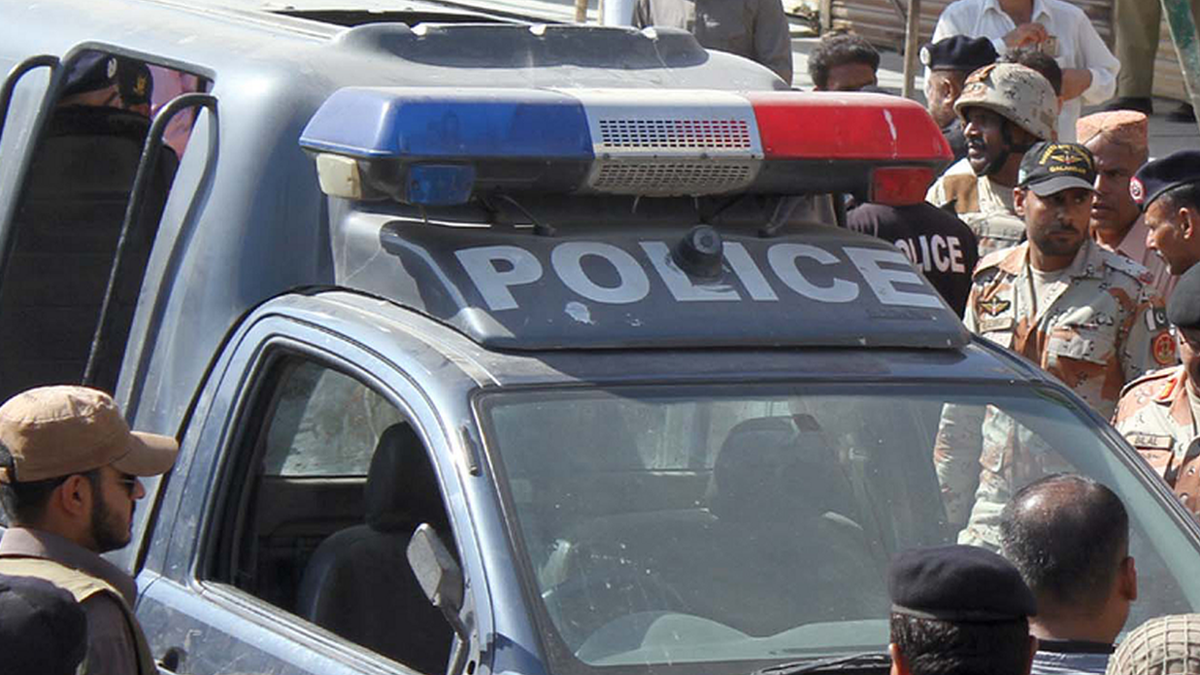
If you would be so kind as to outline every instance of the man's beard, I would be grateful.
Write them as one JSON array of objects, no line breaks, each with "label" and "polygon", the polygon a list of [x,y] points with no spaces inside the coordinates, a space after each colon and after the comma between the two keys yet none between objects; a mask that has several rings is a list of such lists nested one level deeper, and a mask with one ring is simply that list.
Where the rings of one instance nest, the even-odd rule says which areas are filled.
[{"label": "man's beard", "polygon": [[[98,554],[119,549],[128,544],[130,539],[130,533],[107,506],[105,502],[98,496],[93,502],[90,526],[92,539],[96,546]],[[132,509],[129,517],[132,517]]]},{"label": "man's beard", "polygon": [[[1010,153],[1006,150],[995,157],[989,158],[985,164],[977,170],[974,164],[970,162],[969,155],[968,160],[972,169],[978,177],[985,177],[993,175],[1000,171],[1008,159]],[[986,151],[986,145],[981,142],[968,139],[966,147],[969,152],[973,148]]]}]

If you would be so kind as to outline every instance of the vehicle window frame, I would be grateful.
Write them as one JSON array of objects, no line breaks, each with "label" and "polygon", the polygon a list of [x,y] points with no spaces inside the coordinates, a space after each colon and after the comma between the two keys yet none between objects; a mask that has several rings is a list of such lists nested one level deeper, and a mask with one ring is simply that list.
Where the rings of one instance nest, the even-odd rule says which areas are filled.
[{"label": "vehicle window frame", "polygon": [[[327,630],[289,611],[238,587],[232,580],[214,578],[214,557],[221,554],[220,539],[224,538],[237,546],[245,530],[245,501],[254,490],[245,488],[252,477],[238,473],[238,469],[261,459],[266,446],[259,442],[251,453],[242,452],[250,434],[260,434],[268,420],[257,418],[265,399],[271,407],[277,405],[281,389],[277,387],[267,397],[263,392],[264,387],[277,385],[280,362],[289,359],[315,363],[343,374],[370,388],[399,410],[402,416],[410,422],[429,453],[430,441],[411,406],[384,380],[350,358],[307,342],[295,334],[290,335],[277,330],[258,344],[237,384],[237,394],[224,420],[216,420],[221,426],[219,448],[210,467],[216,481],[207,492],[185,575],[186,583],[205,602],[210,602],[224,611],[237,613],[292,641],[296,648],[325,651],[327,655],[364,672],[394,673],[398,667],[414,673],[418,671]],[[226,503],[234,490],[238,493],[237,531],[222,535],[220,529],[231,506]],[[338,342],[386,363],[382,357],[339,335]],[[450,535],[461,548],[463,540],[456,527]],[[284,319],[291,326],[314,327]],[[395,372],[402,375],[402,371],[393,365]],[[439,484],[445,480],[439,473]]]},{"label": "vehicle window frame", "polygon": [[[672,384],[660,381],[631,380],[611,383],[598,382],[581,385],[557,385],[537,384],[506,387],[502,390],[477,390],[472,393],[470,401],[478,425],[489,474],[500,497],[506,534],[517,558],[512,564],[531,610],[535,632],[548,659],[547,666],[565,675],[644,675],[646,665],[592,665],[578,658],[561,636],[541,597],[541,592],[530,549],[518,518],[519,509],[504,464],[503,451],[495,446],[498,439],[485,399],[512,393],[661,389]],[[1135,481],[1148,493],[1154,493],[1168,518],[1154,520],[1143,527],[1145,531],[1170,529],[1190,534],[1189,542],[1200,557],[1200,525],[1118,432],[1106,421],[1059,383],[1041,380],[1031,382],[1005,384],[1006,388],[1017,387],[1056,399],[1079,419],[1094,422],[1095,438],[1114,449],[1113,460],[1126,470],[1126,479]],[[852,387],[911,388],[922,386],[961,386],[966,387],[995,386],[995,382],[970,379],[936,381],[918,378],[849,382],[828,377],[757,381],[751,386],[768,388],[789,387]],[[709,661],[669,663],[656,663],[652,667],[668,673],[677,668],[693,670],[703,668],[707,674],[736,674],[794,659],[771,658],[751,661]],[[688,379],[685,386],[723,388],[747,384],[737,380]]]}]

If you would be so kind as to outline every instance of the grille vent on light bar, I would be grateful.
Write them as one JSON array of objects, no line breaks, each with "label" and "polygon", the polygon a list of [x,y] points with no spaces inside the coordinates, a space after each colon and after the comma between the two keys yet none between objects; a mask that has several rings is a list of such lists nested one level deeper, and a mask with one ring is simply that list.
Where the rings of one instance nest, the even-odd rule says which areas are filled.
[{"label": "grille vent on light bar", "polygon": [[743,119],[645,119],[627,118],[623,119],[599,119],[600,138],[596,148],[615,149],[637,148],[698,149],[741,149],[748,150],[752,148],[751,126]]},{"label": "grille vent on light bar", "polygon": [[735,190],[747,185],[752,179],[756,168],[749,163],[741,164],[728,163],[716,165],[696,162],[641,161],[621,163],[609,162],[600,166],[590,178],[590,187],[603,192],[649,195],[668,194],[717,193]]},{"label": "grille vent on light bar", "polygon": [[664,91],[656,90],[615,91],[592,90],[560,90],[580,100],[588,120],[596,159],[586,182],[588,188],[598,192],[657,196],[722,193],[743,189],[752,183],[760,168],[763,152],[754,112],[744,97],[726,92],[683,90]]}]

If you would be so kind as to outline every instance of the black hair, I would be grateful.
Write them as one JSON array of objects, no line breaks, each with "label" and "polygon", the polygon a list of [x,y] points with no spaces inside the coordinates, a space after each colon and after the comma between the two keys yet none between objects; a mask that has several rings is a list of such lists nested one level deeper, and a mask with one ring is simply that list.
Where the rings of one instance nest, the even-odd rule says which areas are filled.
[{"label": "black hair", "polygon": [[1050,84],[1056,96],[1062,96],[1063,76],[1062,69],[1051,56],[1033,47],[1022,47],[1008,51],[999,62],[1023,65],[1041,74]]},{"label": "black hair", "polygon": [[956,622],[923,618],[892,612],[890,620],[890,638],[901,653],[912,675],[1025,675],[1030,657],[1029,625],[1026,618],[994,622]]},{"label": "black hair", "polygon": [[830,71],[834,66],[856,63],[868,64],[874,71],[878,69],[880,61],[879,53],[862,37],[849,32],[837,31],[824,36],[809,57],[808,66],[810,77],[818,89],[825,89]]},{"label": "black hair", "polygon": [[[0,506],[3,510],[5,518],[10,525],[33,525],[41,520],[53,491],[75,473],[61,476],[37,481],[24,481],[0,482]],[[15,477],[15,462],[8,448],[0,442],[0,469],[6,470],[10,478]],[[87,477],[94,489],[98,484],[99,470],[76,473]]]},{"label": "black hair", "polygon": [[1107,598],[1116,579],[1120,564],[1128,553],[1129,521],[1126,509],[1113,491],[1092,479],[1074,474],[1054,474],[1029,484],[1017,492],[1001,513],[1000,536],[1003,553],[1017,568],[1043,607],[1045,602],[1080,608],[1098,607]]},{"label": "black hair", "polygon": [[1194,210],[1200,210],[1200,182],[1193,182],[1180,185],[1169,189],[1155,199],[1164,201],[1164,207],[1169,211],[1176,211],[1181,208],[1190,208]]}]

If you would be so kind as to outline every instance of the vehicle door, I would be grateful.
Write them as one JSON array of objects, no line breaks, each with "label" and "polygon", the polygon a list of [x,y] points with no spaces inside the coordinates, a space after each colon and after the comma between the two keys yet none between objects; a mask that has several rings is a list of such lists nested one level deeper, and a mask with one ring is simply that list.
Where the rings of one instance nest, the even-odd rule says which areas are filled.
[{"label": "vehicle door", "polygon": [[182,435],[178,464],[163,487],[138,580],[142,593],[137,610],[162,672],[214,675],[218,673],[351,673],[444,672],[455,637],[447,621],[426,601],[407,563],[404,550],[416,524],[430,522],[454,554],[465,542],[452,536],[430,448],[444,453],[447,445],[435,417],[418,390],[388,362],[354,342],[311,324],[269,315],[242,332],[219,361]]}]

